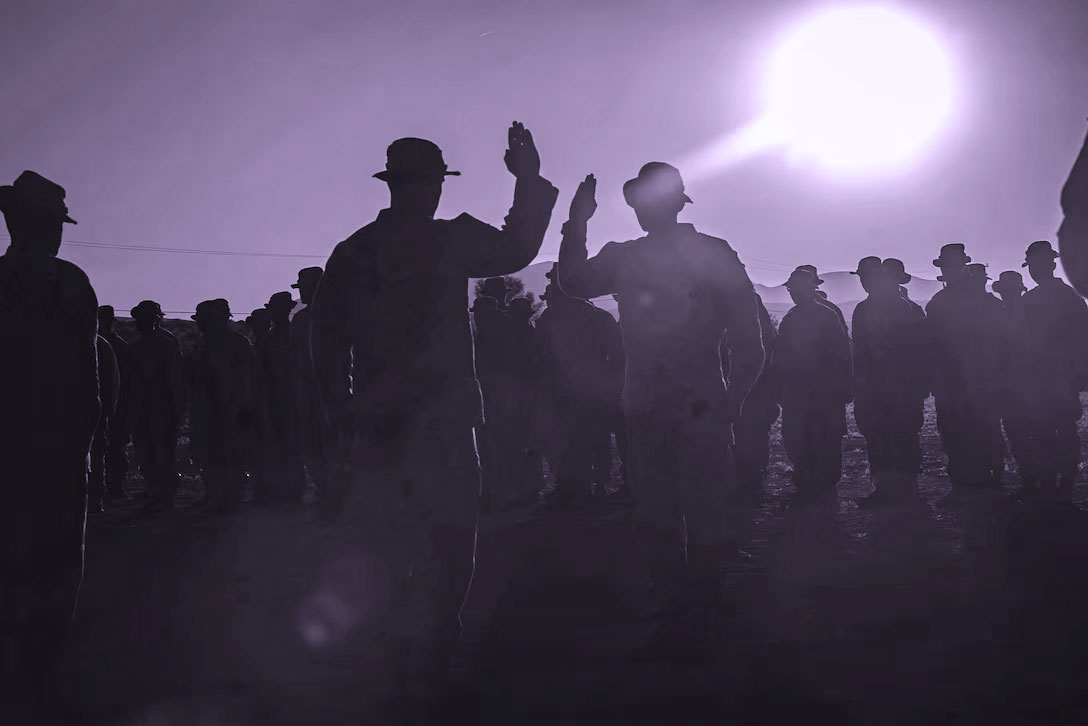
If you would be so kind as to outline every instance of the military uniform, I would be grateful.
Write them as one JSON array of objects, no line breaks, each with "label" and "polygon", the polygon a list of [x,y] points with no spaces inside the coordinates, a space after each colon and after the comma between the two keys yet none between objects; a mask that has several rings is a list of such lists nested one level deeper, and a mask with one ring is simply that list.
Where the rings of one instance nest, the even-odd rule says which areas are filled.
[{"label": "military uniform", "polygon": [[267,305],[273,320],[272,328],[262,339],[256,349],[260,387],[263,398],[263,417],[264,429],[262,458],[265,490],[257,493],[258,497],[292,504],[300,502],[305,483],[305,471],[301,448],[303,426],[299,413],[297,391],[296,350],[293,345],[290,322],[286,319],[290,309],[296,305],[288,292],[274,294]]},{"label": "military uniform", "polygon": [[[475,530],[481,483],[473,430],[482,417],[480,388],[475,380],[467,295],[468,279],[511,274],[530,263],[539,250],[558,191],[542,177],[521,176],[516,182],[513,206],[501,231],[464,213],[449,221],[382,210],[375,220],[338,245],[330,256],[312,306],[312,347],[316,371],[335,439],[331,439],[330,497],[323,502],[326,515],[345,507],[342,515],[359,527],[390,573],[398,599],[390,631],[398,644],[393,653],[407,660],[415,682],[428,680],[420,674],[443,670],[458,632],[457,617],[471,580],[475,548]],[[402,162],[411,168],[423,156],[427,175],[446,173],[439,149],[428,141],[411,139],[395,142],[389,149],[389,168],[378,177],[388,179]],[[358,499],[345,498],[355,488]]]},{"label": "military uniform", "polygon": [[746,399],[740,415],[733,427],[733,444],[741,490],[739,494],[748,500],[758,496],[766,477],[770,454],[770,430],[780,413],[773,381],[773,353],[777,332],[773,322],[762,301],[757,295],[760,328],[765,354],[764,366],[756,382]]},{"label": "military uniform", "polygon": [[146,486],[146,496],[153,505],[171,508],[177,485],[176,450],[178,428],[185,404],[184,372],[180,345],[174,336],[164,329],[158,327],[140,334],[130,346],[128,358],[129,374],[124,384],[134,449]]},{"label": "military uniform", "polygon": [[784,446],[793,466],[793,480],[802,496],[831,495],[842,474],[842,438],[846,432],[845,406],[851,395],[849,338],[833,311],[814,299],[795,306],[782,318],[775,343],[772,375],[777,389],[782,412],[782,433]]},{"label": "military uniform", "polygon": [[[4,463],[5,506],[0,509],[0,719],[6,723],[30,723],[44,715],[40,709],[56,705],[56,665],[76,606],[83,568],[89,450],[100,412],[96,341],[98,302],[88,278],[77,265],[55,258],[61,220],[68,220],[62,188],[32,172],[24,172],[12,186],[0,187],[0,205],[12,234],[12,245],[0,259],[0,330],[6,349],[0,360],[4,416],[0,416],[0,458]],[[54,232],[57,237],[38,239],[38,231]]]},{"label": "military uniform", "polygon": [[101,412],[91,448],[91,464],[88,491],[89,502],[88,508],[92,513],[101,511],[107,494],[106,473],[107,456],[120,384],[120,376],[116,359],[112,348],[104,336],[97,335],[97,349],[100,392]]}]

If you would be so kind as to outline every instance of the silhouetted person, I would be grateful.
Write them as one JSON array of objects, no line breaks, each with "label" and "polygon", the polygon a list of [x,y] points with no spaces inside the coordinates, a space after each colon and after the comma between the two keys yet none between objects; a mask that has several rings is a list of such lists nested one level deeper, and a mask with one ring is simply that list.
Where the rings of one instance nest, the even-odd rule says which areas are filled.
[{"label": "silhouetted person", "polygon": [[191,456],[200,467],[205,486],[205,496],[201,504],[215,511],[237,511],[245,481],[245,466],[253,448],[260,401],[256,384],[256,363],[253,347],[245,336],[229,328],[231,314],[227,300],[217,299],[198,303],[194,317],[202,337],[187,361],[191,387]]},{"label": "silhouetted person", "polygon": [[771,318],[761,298],[757,295],[758,312],[765,357],[763,368],[745,401],[739,417],[733,426],[733,447],[739,482],[739,499],[749,503],[755,503],[761,498],[770,458],[770,431],[780,412],[773,381],[773,354],[777,331]]},{"label": "silhouetted person", "polygon": [[1088,305],[1070,286],[1055,276],[1057,254],[1048,241],[1035,241],[1028,247],[1024,264],[1037,286],[1023,294],[1024,329],[1027,336],[1028,366],[1035,402],[1029,418],[1030,438],[1038,456],[1038,486],[1046,493],[1055,493],[1066,499],[1070,496],[1080,458],[1080,439],[1077,426],[1082,410],[1079,394],[1088,383]]},{"label": "silhouetted person", "polygon": [[969,274],[967,267],[970,262],[962,244],[947,244],[932,263],[942,270],[938,280],[946,283],[944,288],[936,293],[926,307],[927,330],[933,374],[932,383],[936,406],[938,428],[948,460],[948,474],[955,486],[993,486],[999,483],[1003,467],[1002,442],[998,402],[1001,378],[999,360],[1003,335],[1003,312],[1000,301],[985,291],[986,274]]},{"label": "silhouetted person", "polygon": [[506,311],[508,306],[507,302],[509,295],[509,288],[505,277],[493,277],[485,280],[480,289],[480,295],[490,297],[496,300],[499,311]]},{"label": "silhouetted person", "polygon": [[12,242],[0,260],[0,330],[5,346],[0,359],[2,414],[0,418],[0,459],[3,463],[4,503],[0,513],[0,723],[33,723],[48,716],[57,702],[57,663],[75,608],[82,575],[89,449],[99,416],[96,338],[97,298],[85,274],[76,265],[57,258],[64,222],[74,222],[67,214],[64,188],[33,172],[25,170],[12,185],[0,186],[0,207]]},{"label": "silhouetted person", "polygon": [[320,496],[323,484],[322,423],[319,394],[310,351],[310,340],[312,313],[310,306],[323,272],[321,267],[309,267],[299,271],[298,280],[292,287],[299,290],[300,302],[305,306],[296,312],[290,322],[291,345],[294,358],[295,405],[298,416],[299,445],[304,465]]},{"label": "silhouetted person", "polygon": [[921,470],[920,432],[924,416],[924,401],[928,395],[927,356],[925,313],[919,306],[901,296],[900,290],[911,278],[899,260],[867,257],[860,260],[856,273],[868,296],[855,307],[852,321],[855,401],[854,415],[859,431],[865,436],[870,473],[876,491],[865,502],[870,505],[881,503],[907,503],[914,497],[917,477]]},{"label": "silhouetted person", "polygon": [[[496,297],[481,294],[475,300],[471,309],[474,338],[474,363],[483,401],[483,423],[477,429],[477,445],[481,463],[484,492],[487,503],[502,506],[507,503],[511,483],[505,464],[507,457],[504,439],[508,422],[507,410],[509,393],[507,384],[509,363],[507,345],[509,323]],[[496,278],[502,286],[502,290],[490,290],[505,295],[505,284],[502,278]]]},{"label": "silhouetted person", "polygon": [[[844,330],[848,330],[844,315],[841,310],[836,304],[829,300],[827,294],[823,290],[817,289],[816,295],[817,302],[832,310],[836,315],[842,325]],[[817,280],[817,286],[822,285],[824,281],[820,279],[816,267],[812,265],[800,265],[795,269],[809,272]]]},{"label": "silhouetted person", "polygon": [[120,380],[117,402],[114,413],[109,422],[109,436],[105,458],[105,495],[107,499],[125,499],[124,485],[128,470],[128,462],[126,451],[130,438],[127,412],[128,408],[126,387],[125,382],[127,378],[128,342],[115,331],[116,321],[114,307],[106,305],[98,308],[98,324],[99,334],[110,344],[117,366]]},{"label": "silhouetted person", "polygon": [[[614,436],[619,463],[619,478],[618,489],[612,494],[617,498],[625,501],[631,498],[627,475],[627,465],[629,449],[629,440],[622,400],[626,367],[626,353],[623,346],[622,325],[617,321],[612,340],[613,349],[608,356],[613,373],[613,385],[608,403],[610,427]],[[618,295],[614,293],[612,297],[618,304]]]},{"label": "silhouetted person", "polygon": [[[553,282],[549,282],[542,297],[547,304],[536,325],[545,373],[545,399],[550,410],[548,420],[552,428],[548,456],[558,484],[548,498],[554,504],[566,504],[579,499],[585,500],[595,492],[600,496],[606,495],[611,467],[610,427],[608,417],[613,374],[608,355],[616,349],[612,341],[615,322],[609,314],[585,300],[567,295]],[[554,280],[554,268],[550,276]]]},{"label": "silhouetted person", "polygon": [[[459,610],[471,583],[481,482],[472,429],[481,420],[481,395],[474,373],[467,293],[469,279],[510,274],[528,265],[539,251],[558,191],[539,174],[539,158],[530,132],[517,122],[510,128],[505,163],[516,179],[513,205],[501,230],[463,214],[452,220],[434,220],[447,168],[439,148],[430,141],[408,138],[395,141],[387,150],[387,168],[375,176],[389,184],[390,204],[375,220],[338,245],[328,261],[313,304],[312,346],[315,366],[331,427],[341,438],[332,453],[338,493],[357,487],[366,504],[359,506],[358,523],[408,599],[388,625],[394,639],[405,643],[389,655],[417,655],[401,669],[411,685],[426,688],[443,676],[459,631]],[[337,514],[331,497],[323,509],[327,517]]]},{"label": "silhouetted person", "polygon": [[[660,599],[655,616],[656,636],[647,648],[631,655],[640,658],[704,657],[714,636],[720,563],[737,549],[727,501],[736,487],[736,473],[728,446],[729,429],[761,369],[764,357],[754,289],[739,259],[726,241],[698,233],[691,224],[678,223],[677,216],[688,202],[679,172],[667,163],[644,164],[637,177],[624,184],[624,196],[647,235],[625,243],[608,243],[590,260],[586,247],[587,224],[595,209],[595,178],[588,176],[574,196],[561,247],[558,270],[560,286],[568,294],[587,299],[617,293],[626,359],[624,398],[630,450],[627,472],[635,503],[636,534]],[[720,345],[726,334],[730,358],[728,386],[724,381]],[[674,649],[682,643],[668,631],[692,637],[691,648]],[[693,632],[685,626],[677,633],[672,627],[689,618],[698,621]]]},{"label": "silhouetted person", "polygon": [[102,336],[98,334],[96,344],[98,360],[99,392],[101,411],[92,443],[88,487],[88,512],[96,513],[103,511],[107,496],[106,475],[106,460],[120,385],[120,376],[114,352],[108,341]]},{"label": "silhouetted person", "polygon": [[299,504],[305,484],[305,471],[300,450],[300,421],[295,395],[295,361],[290,330],[290,315],[297,303],[288,291],[274,293],[266,305],[272,326],[257,348],[259,385],[263,397],[264,427],[262,462],[264,491],[258,493],[261,500],[291,504]]},{"label": "silhouetted person", "polygon": [[158,303],[146,299],[130,311],[139,335],[129,346],[129,375],[124,383],[129,408],[128,412],[134,449],[146,486],[144,501],[148,511],[173,509],[178,476],[175,456],[178,429],[185,406],[184,373],[180,345],[173,335],[161,327],[163,313]]},{"label": "silhouetted person", "polygon": [[992,289],[1001,299],[1004,312],[1005,335],[999,359],[1000,378],[999,407],[1003,427],[1012,454],[1016,462],[1022,487],[1028,495],[1037,489],[1037,454],[1033,450],[1030,439],[1031,428],[1029,418],[1035,399],[1027,340],[1028,332],[1025,328],[1023,296],[1027,289],[1019,272],[1005,270],[992,285]]},{"label": "silhouetted person", "polygon": [[259,346],[261,342],[267,335],[271,328],[272,323],[267,308],[262,307],[254,310],[246,318],[244,322],[249,327],[253,334],[253,342],[254,346]]},{"label": "silhouetted person", "polygon": [[531,492],[534,496],[540,491],[542,483],[542,465],[541,450],[536,437],[543,404],[542,391],[542,369],[541,352],[536,331],[531,321],[535,313],[531,300],[525,297],[517,297],[509,301],[506,314],[508,318],[507,343],[508,372],[510,377],[507,431],[506,439],[509,475],[516,492]]},{"label": "silhouetted person", "polygon": [[809,502],[833,503],[836,498],[836,486],[842,475],[842,438],[846,432],[845,407],[851,397],[850,339],[835,314],[817,298],[817,278],[805,270],[795,270],[785,284],[795,305],[783,318],[775,341],[773,379],[778,389],[782,415],[783,444],[793,467],[793,482],[797,488],[799,500]]},{"label": "silhouetted person", "polygon": [[1063,268],[1078,292],[1082,294],[1088,294],[1088,138],[1086,138],[1061,192],[1060,201],[1064,216],[1058,232],[1059,248],[1063,258]]}]

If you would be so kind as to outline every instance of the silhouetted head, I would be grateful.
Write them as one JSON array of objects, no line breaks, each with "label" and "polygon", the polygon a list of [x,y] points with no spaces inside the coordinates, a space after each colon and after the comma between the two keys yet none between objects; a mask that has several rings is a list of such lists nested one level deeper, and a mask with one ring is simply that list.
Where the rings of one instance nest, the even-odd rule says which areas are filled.
[{"label": "silhouetted head", "polygon": [[32,171],[26,170],[10,185],[0,186],[0,211],[4,216],[11,240],[11,247],[23,253],[56,256],[61,244],[63,223],[77,223],[68,214],[68,209],[64,201],[66,194],[64,188]]},{"label": "silhouetted head", "polygon": [[116,320],[115,311],[112,305],[103,305],[98,308],[98,321],[99,333],[102,334],[112,331]]},{"label": "silhouetted head", "polygon": [[160,306],[157,302],[149,300],[144,300],[131,310],[130,314],[134,321],[137,329],[142,333],[146,333],[159,327],[164,316]]},{"label": "silhouetted head", "polygon": [[800,305],[804,303],[815,301],[817,288],[817,278],[810,272],[806,270],[795,270],[784,284],[795,304]]},{"label": "silhouetted head", "polygon": [[1056,268],[1056,260],[1059,256],[1049,241],[1041,240],[1031,243],[1027,249],[1022,267],[1027,267],[1033,280],[1039,283],[1054,279]]},{"label": "silhouetted head", "polygon": [[260,337],[267,333],[271,326],[271,319],[267,309],[262,307],[254,310],[251,313],[245,320],[246,325],[253,331],[256,337]]},{"label": "silhouetted head", "polygon": [[474,301],[470,311],[471,313],[476,314],[498,313],[499,308],[497,300],[493,297],[485,295],[479,295]]},{"label": "silhouetted head", "polygon": [[523,323],[531,319],[534,314],[531,301],[525,297],[516,297],[510,301],[508,309],[511,317],[515,322]]},{"label": "silhouetted head", "polygon": [[500,307],[505,306],[509,290],[505,278],[499,277],[493,277],[485,280],[481,287],[481,294],[493,298],[498,302]]},{"label": "silhouetted head", "polygon": [[298,281],[290,286],[299,290],[300,298],[301,302],[308,305],[312,302],[314,295],[323,273],[322,267],[306,267],[298,272]]},{"label": "silhouetted head", "polygon": [[1005,303],[1019,301],[1026,289],[1022,276],[1019,272],[1014,271],[1005,271],[1000,274],[998,279],[991,286],[994,292],[998,294]]},{"label": "silhouetted head", "polygon": [[888,258],[882,261],[882,267],[883,275],[889,287],[889,292],[893,292],[898,295],[907,298],[905,286],[912,280],[912,276],[905,271],[905,265],[901,260],[894,258]]},{"label": "silhouetted head", "polygon": [[818,272],[815,265],[805,265],[799,265],[794,269],[805,271],[811,274],[816,280],[816,285],[821,285],[825,282],[819,278]]},{"label": "silhouetted head", "polygon": [[641,168],[637,177],[626,182],[622,187],[625,200],[634,210],[639,223],[643,230],[650,233],[665,231],[676,225],[678,215],[685,205],[693,202],[684,191],[684,185],[679,171],[671,165],[660,162],[649,162]]},{"label": "silhouetted head", "polygon": [[980,263],[967,264],[965,272],[966,276],[966,281],[972,291],[981,292],[985,292],[987,282],[991,279],[986,270],[986,266]]},{"label": "silhouetted head", "polygon": [[433,218],[439,203],[444,177],[451,175],[460,175],[459,171],[449,171],[439,147],[431,141],[415,138],[403,138],[395,141],[388,147],[386,169],[373,175],[388,184],[391,196],[390,209],[405,217]]},{"label": "silhouetted head", "polygon": [[268,311],[272,324],[277,325],[282,325],[289,322],[291,312],[298,303],[292,299],[290,292],[282,291],[272,295],[265,307]]},{"label": "silhouetted head", "polygon": [[880,292],[887,289],[887,279],[880,258],[875,256],[868,256],[861,259],[858,264],[857,270],[850,274],[857,275],[864,290],[870,294]]},{"label": "silhouetted head", "polygon": [[937,277],[937,280],[954,286],[965,280],[966,265],[971,262],[971,258],[966,255],[964,243],[951,243],[943,246],[940,251],[939,257],[933,260],[933,265],[941,269],[941,275]]},{"label": "silhouetted head", "polygon": [[191,317],[196,322],[199,329],[205,334],[221,332],[228,329],[229,320],[232,316],[228,302],[224,299],[216,299],[201,302],[197,305],[195,314]]}]

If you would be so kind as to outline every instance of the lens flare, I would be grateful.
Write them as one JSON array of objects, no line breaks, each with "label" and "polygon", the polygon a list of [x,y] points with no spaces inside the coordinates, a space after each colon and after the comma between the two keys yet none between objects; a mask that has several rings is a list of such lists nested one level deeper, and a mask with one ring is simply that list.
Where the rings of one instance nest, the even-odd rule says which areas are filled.
[{"label": "lens flare", "polygon": [[948,124],[954,108],[955,92],[951,64],[941,44],[921,23],[897,10],[883,5],[842,6],[821,11],[788,33],[772,55],[766,82],[767,121],[783,133],[787,153],[797,161],[812,162],[830,172],[854,174],[897,170],[914,162]]}]

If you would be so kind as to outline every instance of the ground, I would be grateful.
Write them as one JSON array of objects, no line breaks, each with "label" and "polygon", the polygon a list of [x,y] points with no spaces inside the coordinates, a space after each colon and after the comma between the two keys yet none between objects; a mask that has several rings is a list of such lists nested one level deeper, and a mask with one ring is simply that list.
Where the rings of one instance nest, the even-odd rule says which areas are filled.
[{"label": "ground", "polygon": [[[713,665],[702,667],[631,665],[621,657],[640,637],[634,607],[639,589],[628,542],[629,512],[617,504],[565,512],[523,510],[481,517],[475,585],[464,614],[465,632],[458,668],[462,699],[433,717],[432,723],[557,724],[632,723],[1088,723],[1088,567],[1088,517],[1080,506],[1024,505],[1002,494],[951,495],[930,408],[924,432],[925,472],[920,484],[926,507],[869,512],[855,505],[869,490],[863,440],[853,428],[844,443],[846,469],[837,512],[791,505],[792,489],[777,430],[766,502],[746,515],[744,559],[728,572],[727,643]],[[311,506],[298,511],[251,510],[232,517],[202,515],[186,509],[201,485],[188,472],[174,514],[149,520],[126,509],[92,516],[87,526],[87,572],[65,662],[67,708],[76,722],[92,724],[361,724],[386,673],[358,636],[368,616],[368,561],[346,530],[319,528]],[[1078,504],[1088,492],[1078,484]]]}]

